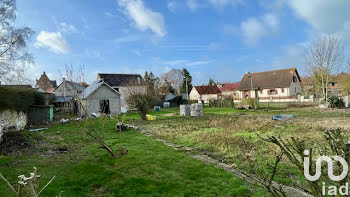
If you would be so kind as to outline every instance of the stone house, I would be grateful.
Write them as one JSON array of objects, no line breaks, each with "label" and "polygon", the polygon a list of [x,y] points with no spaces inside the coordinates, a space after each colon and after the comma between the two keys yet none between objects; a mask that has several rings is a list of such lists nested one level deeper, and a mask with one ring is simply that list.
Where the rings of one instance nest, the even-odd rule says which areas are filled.
[{"label": "stone house", "polygon": [[289,68],[287,69],[275,70],[256,73],[248,73],[244,75],[242,79],[238,88],[240,99],[249,98],[259,98],[259,102],[293,102],[302,92],[302,87],[300,77],[296,68]]},{"label": "stone house", "polygon": [[121,107],[126,110],[130,109],[129,108],[126,101],[127,97],[130,92],[139,92],[146,93],[147,89],[147,87],[143,78],[138,74],[114,74],[98,73],[97,78],[99,80],[101,79],[107,84],[115,90],[120,93]]},{"label": "stone house", "polygon": [[66,112],[77,112],[77,108],[78,108],[76,100],[75,100],[78,95],[84,90],[84,86],[75,82],[67,81],[66,81],[64,77],[63,80],[61,84],[59,85],[55,91],[55,103],[56,107],[63,109]]},{"label": "stone house", "polygon": [[114,115],[118,115],[121,114],[120,93],[111,87],[102,80],[97,80],[90,85],[82,91],[79,95],[79,108],[78,113],[81,115],[90,115],[93,113],[102,113]]},{"label": "stone house", "polygon": [[44,71],[43,73],[39,79],[40,80],[36,80],[36,83],[35,88],[36,88],[40,89],[39,88],[48,93],[54,93],[54,92],[57,87],[57,85],[56,80],[50,80]]},{"label": "stone house", "polygon": [[189,99],[192,100],[198,100],[198,102],[210,103],[209,102],[209,100],[220,100],[222,96],[222,92],[220,90],[216,85],[211,85],[213,86],[194,86],[191,91],[189,95]]}]

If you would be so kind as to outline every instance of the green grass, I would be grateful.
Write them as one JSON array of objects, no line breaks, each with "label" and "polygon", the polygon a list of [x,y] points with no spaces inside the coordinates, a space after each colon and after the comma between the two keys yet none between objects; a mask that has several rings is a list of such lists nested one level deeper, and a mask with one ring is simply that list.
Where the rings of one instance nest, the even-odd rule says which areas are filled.
[{"label": "green grass", "polygon": [[[316,107],[294,108],[281,109],[276,107],[275,109],[249,110],[240,110],[233,108],[204,108],[204,117],[198,117],[166,116],[166,112],[170,113],[179,112],[179,108],[167,109],[163,110],[162,113],[156,114],[158,120],[152,121],[143,121],[133,120],[132,123],[141,124],[145,125],[148,131],[158,137],[174,143],[195,148],[194,150],[206,153],[218,160],[223,160],[229,164],[236,164],[239,168],[248,172],[250,171],[249,163],[244,156],[245,153],[251,153],[254,157],[260,169],[268,174],[271,173],[271,169],[267,169],[266,160],[273,164],[274,152],[279,149],[276,145],[262,141],[256,134],[265,137],[269,135],[280,136],[284,139],[288,139],[292,136],[305,140],[306,145],[313,148],[322,147],[325,142],[323,136],[323,132],[326,126],[341,124],[346,124],[346,118],[350,117],[350,110],[342,109],[338,109],[322,110]],[[290,186],[293,180],[304,184],[306,180],[303,174],[285,158],[283,158],[280,169],[280,176],[275,177],[277,181]],[[293,114],[297,117],[288,122],[271,120],[271,116],[279,114]],[[315,121],[320,121],[324,125],[316,124],[312,124]],[[327,125],[327,120],[331,123]]]},{"label": "green grass", "polygon": [[[41,181],[41,187],[56,174],[56,179],[47,187],[42,196],[56,196],[60,191],[64,190],[63,196],[171,196],[249,196],[254,195],[244,183],[230,173],[192,158],[186,153],[177,151],[149,137],[145,136],[134,130],[126,131],[122,133],[124,145],[129,150],[129,154],[121,157],[112,157],[98,144],[79,130],[74,123],[60,125],[56,125],[43,132],[42,143],[38,143],[35,152],[25,153],[20,156],[0,156],[0,171],[12,184],[16,183],[18,175],[23,174],[27,175],[35,165],[38,169],[38,174],[42,175]],[[106,142],[117,153],[120,146],[119,133],[114,131],[114,122],[104,125],[107,130],[105,134]],[[0,196],[13,196],[4,182],[0,179]],[[67,147],[69,151],[65,153],[54,153],[54,149],[62,146]],[[97,121],[98,129],[102,128],[101,123]],[[57,135],[58,130],[61,134]]]}]

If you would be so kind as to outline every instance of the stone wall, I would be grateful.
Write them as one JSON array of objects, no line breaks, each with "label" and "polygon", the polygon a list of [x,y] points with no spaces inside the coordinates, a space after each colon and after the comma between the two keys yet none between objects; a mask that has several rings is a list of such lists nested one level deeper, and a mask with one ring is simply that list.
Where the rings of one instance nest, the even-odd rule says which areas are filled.
[{"label": "stone wall", "polygon": [[0,141],[2,140],[2,136],[5,132],[10,131],[15,131],[19,130],[24,129],[27,123],[27,116],[25,113],[7,110],[0,112]]}]

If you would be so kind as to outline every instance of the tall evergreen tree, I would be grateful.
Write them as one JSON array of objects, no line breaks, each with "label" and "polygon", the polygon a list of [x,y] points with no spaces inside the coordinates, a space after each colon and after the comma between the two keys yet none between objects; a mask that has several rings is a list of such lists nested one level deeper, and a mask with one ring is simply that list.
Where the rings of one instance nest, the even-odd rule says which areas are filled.
[{"label": "tall evergreen tree", "polygon": [[189,72],[186,68],[183,68],[183,75],[184,77],[183,82],[180,89],[181,93],[185,93],[186,95],[186,81],[187,79],[187,84],[188,90],[187,94],[189,94],[192,88],[192,77]]},{"label": "tall evergreen tree", "polygon": [[144,77],[145,82],[147,87],[147,90],[152,93],[154,93],[155,87],[155,85],[158,79],[158,78],[157,76],[156,78],[152,72],[148,73],[146,70]]},{"label": "tall evergreen tree", "polygon": [[208,85],[216,85],[216,82],[213,80],[215,79],[209,78]]}]

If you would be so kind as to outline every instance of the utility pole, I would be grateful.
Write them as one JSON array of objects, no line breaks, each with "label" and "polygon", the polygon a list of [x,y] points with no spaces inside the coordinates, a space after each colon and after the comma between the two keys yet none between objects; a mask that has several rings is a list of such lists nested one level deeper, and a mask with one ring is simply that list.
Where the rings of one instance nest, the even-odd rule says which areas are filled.
[{"label": "utility pole", "polygon": [[187,78],[188,77],[184,77],[186,85],[186,90],[187,100],[189,101],[188,87]]}]

